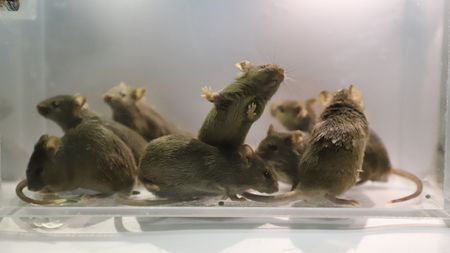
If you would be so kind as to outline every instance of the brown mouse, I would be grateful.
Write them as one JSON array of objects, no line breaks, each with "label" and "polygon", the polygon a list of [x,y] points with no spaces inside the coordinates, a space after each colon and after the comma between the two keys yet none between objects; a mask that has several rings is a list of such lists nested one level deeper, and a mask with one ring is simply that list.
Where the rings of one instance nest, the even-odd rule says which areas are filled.
[{"label": "brown mouse", "polygon": [[113,119],[118,122],[136,131],[148,141],[149,141],[162,136],[181,132],[175,125],[168,121],[150,106],[145,103],[145,96],[146,90],[143,88],[134,88],[129,86],[122,82],[118,85],[110,89],[104,96],[104,100],[111,108],[113,112]]},{"label": "brown mouse", "polygon": [[[423,185],[420,179],[413,174],[403,170],[392,167],[387,149],[380,138],[373,129],[369,128],[369,137],[366,146],[363,164],[363,170],[360,174],[360,179],[356,184],[361,184],[367,181],[379,181],[383,182],[387,181],[388,177],[393,174],[406,178],[416,184],[416,189],[414,193],[404,197],[390,201],[390,203],[395,203],[409,200],[420,195],[423,189]],[[298,104],[306,104],[310,101],[317,101],[316,97],[303,102],[288,101],[280,102],[272,106],[272,114],[277,118],[279,122],[289,130],[304,129],[301,124],[305,118],[307,122],[311,121],[316,122],[317,120],[314,110],[303,110],[304,114],[290,113],[298,111]],[[326,106],[332,95],[328,92],[325,91],[321,93],[319,101],[322,105]]]},{"label": "brown mouse", "polygon": [[[146,151],[141,160],[138,177],[145,187],[157,196],[166,200],[181,201],[207,196],[225,196],[234,199],[235,194],[240,194],[249,189],[254,189],[261,192],[270,193],[278,191],[278,185],[268,165],[247,145],[243,145],[236,151],[224,151],[218,148],[195,139],[184,135],[169,135],[155,139],[147,146]],[[119,203],[134,205],[152,204],[152,200],[127,202],[122,199]]]},{"label": "brown mouse", "polygon": [[[411,194],[404,197],[389,201],[389,203],[396,203],[406,201],[414,198],[420,195],[423,189],[423,183],[418,177],[411,173],[400,169],[395,168],[392,166],[388,152],[383,142],[373,129],[369,128],[369,136],[364,155],[363,170],[360,174],[360,178],[357,184],[361,184],[367,181],[373,181],[386,182],[389,176],[393,174],[410,180],[416,185],[416,190]],[[320,102],[322,105],[326,105],[330,99],[330,93],[326,92],[322,92]]]},{"label": "brown mouse", "polygon": [[362,166],[365,147],[368,137],[368,123],[363,109],[362,94],[353,84],[349,88],[341,90],[334,94],[331,101],[321,114],[319,119],[311,131],[311,135],[299,163],[298,170],[298,176],[295,180],[293,186],[293,190],[287,193],[274,196],[260,196],[248,193],[243,194],[244,197],[255,200],[261,200],[270,202],[291,201],[303,199],[306,200],[319,201],[328,200],[335,204],[357,205],[358,201],[336,198],[356,184]]},{"label": "brown mouse", "polygon": [[275,94],[284,78],[284,70],[275,64],[270,64],[254,66],[248,61],[243,61],[235,65],[241,70],[242,74],[233,82],[217,93],[213,93],[209,88],[203,88],[203,97],[215,105],[212,108],[204,121],[198,135],[198,139],[208,144],[225,149],[235,150],[243,144],[249,130],[254,122],[260,118],[269,99]]},{"label": "brown mouse", "polygon": [[256,152],[260,157],[271,165],[279,181],[292,185],[298,176],[298,165],[301,157],[305,149],[309,138],[309,134],[299,130],[287,132],[282,132],[276,131],[272,125],[270,125],[266,137],[261,141],[256,150]]},{"label": "brown mouse", "polygon": [[312,98],[305,101],[285,100],[271,105],[271,115],[276,118],[279,122],[289,130],[299,130],[310,133],[316,121],[317,116],[313,107],[317,100],[316,98]]},{"label": "brown mouse", "polygon": [[27,167],[26,174],[27,179],[19,183],[16,189],[17,195],[26,202],[37,204],[58,204],[67,202],[63,199],[55,200],[34,200],[25,196],[22,191],[25,186],[31,191],[41,191],[54,192],[69,191],[81,188],[95,191],[101,194],[108,195],[121,191],[128,192],[133,187],[136,177],[136,165],[130,150],[112,131],[96,123],[84,123],[75,128],[68,130],[62,138],[43,134],[35,146]]},{"label": "brown mouse", "polygon": [[65,132],[76,127],[81,123],[86,121],[99,123],[110,130],[122,140],[131,150],[137,164],[140,158],[140,157],[144,151],[147,144],[146,140],[135,131],[117,122],[101,117],[91,110],[88,107],[85,97],[78,95],[73,96],[69,95],[59,95],[47,99],[41,102],[37,105],[37,109],[40,114],[46,118],[51,120],[58,124],[62,129]]}]

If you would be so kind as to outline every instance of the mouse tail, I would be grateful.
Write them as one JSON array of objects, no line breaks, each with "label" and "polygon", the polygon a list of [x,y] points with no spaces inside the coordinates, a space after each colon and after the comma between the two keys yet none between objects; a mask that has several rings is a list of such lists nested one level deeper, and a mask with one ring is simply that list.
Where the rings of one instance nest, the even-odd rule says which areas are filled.
[{"label": "mouse tail", "polygon": [[413,193],[407,196],[389,201],[389,203],[394,203],[403,202],[414,198],[417,197],[422,193],[423,189],[423,184],[421,180],[415,175],[409,172],[403,170],[392,168],[391,169],[391,173],[404,178],[408,179],[416,184],[416,191]]},{"label": "mouse tail", "polygon": [[180,202],[176,200],[166,199],[140,199],[142,200],[136,199],[131,199],[128,194],[121,192],[114,194],[114,201],[118,204],[130,206],[153,206],[170,204]]},{"label": "mouse tail", "polygon": [[273,203],[284,202],[289,202],[297,200],[299,200],[302,194],[298,191],[291,191],[282,194],[269,196],[255,194],[247,192],[242,193],[242,196],[248,199],[259,202]]},{"label": "mouse tail", "polygon": [[22,201],[33,204],[40,205],[56,205],[65,203],[68,201],[65,199],[57,199],[41,200],[33,199],[28,197],[23,193],[23,189],[28,186],[28,181],[25,179],[24,179],[17,184],[16,189],[16,194]]}]

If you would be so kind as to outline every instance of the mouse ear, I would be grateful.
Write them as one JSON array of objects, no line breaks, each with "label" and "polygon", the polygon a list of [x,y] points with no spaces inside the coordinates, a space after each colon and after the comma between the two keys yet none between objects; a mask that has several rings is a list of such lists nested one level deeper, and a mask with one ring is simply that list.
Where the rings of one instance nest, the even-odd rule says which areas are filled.
[{"label": "mouse ear", "polygon": [[326,106],[327,105],[332,102],[333,96],[330,92],[326,91],[321,91],[319,95],[319,99],[321,104]]},{"label": "mouse ear", "polygon": [[242,72],[247,72],[252,66],[252,65],[249,60],[245,60],[235,64],[236,67]]},{"label": "mouse ear", "polygon": [[49,135],[47,134],[42,135],[39,139],[38,142],[38,143],[41,142],[47,141],[49,137]]},{"label": "mouse ear", "polygon": [[303,141],[304,137],[304,136],[303,132],[302,132],[298,130],[297,130],[293,132],[291,136],[291,141],[293,145],[297,145],[301,143]]},{"label": "mouse ear", "polygon": [[273,125],[274,124],[270,124],[270,125],[267,132],[267,136],[268,136],[272,135],[275,131],[275,129]]},{"label": "mouse ear", "polygon": [[80,108],[84,106],[86,102],[86,98],[85,97],[80,95],[81,94],[76,94],[74,97],[74,101],[76,105]]},{"label": "mouse ear", "polygon": [[356,86],[352,85],[350,85],[349,90],[349,94],[351,99],[357,103],[361,104],[362,102],[362,97],[363,97],[362,93]]},{"label": "mouse ear", "polygon": [[142,99],[144,96],[146,92],[146,89],[141,87],[134,89],[131,94],[133,99],[137,101],[138,100]]},{"label": "mouse ear", "polygon": [[54,137],[50,138],[48,138],[46,145],[46,149],[49,151],[53,153],[57,151],[59,149],[60,143],[60,138]]},{"label": "mouse ear", "polygon": [[254,151],[249,145],[245,144],[241,146],[239,150],[239,153],[241,157],[247,165],[250,165],[251,158],[253,157],[255,153]]}]

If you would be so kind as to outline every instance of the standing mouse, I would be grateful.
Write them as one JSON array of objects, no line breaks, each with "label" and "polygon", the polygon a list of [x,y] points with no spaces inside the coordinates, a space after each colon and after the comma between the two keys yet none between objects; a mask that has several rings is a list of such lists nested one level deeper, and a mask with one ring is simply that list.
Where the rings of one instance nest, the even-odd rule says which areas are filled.
[{"label": "standing mouse", "polygon": [[111,108],[113,112],[113,119],[118,122],[136,131],[148,141],[149,141],[162,136],[181,132],[175,125],[165,119],[156,111],[152,107],[145,103],[145,96],[146,90],[143,88],[134,88],[129,86],[122,82],[118,85],[110,89],[104,96],[104,100]]},{"label": "standing mouse", "polygon": [[306,132],[311,132],[313,127],[316,122],[316,114],[313,106],[317,101],[316,97],[302,102],[291,100],[286,100],[281,102],[275,103],[271,105],[271,115],[276,118],[279,122],[289,130],[300,130]]},{"label": "standing mouse", "polygon": [[312,130],[309,141],[300,160],[298,168],[298,176],[294,182],[292,191],[280,195],[272,196],[260,196],[248,193],[242,194],[246,198],[271,202],[290,201],[301,199],[317,201],[328,200],[335,204],[358,205],[358,201],[336,198],[356,184],[362,166],[365,147],[368,137],[368,122],[364,113],[363,108],[362,93],[352,84],[349,88],[341,90],[334,94],[331,101],[321,114],[319,120]]},{"label": "standing mouse", "polygon": [[[177,201],[190,200],[205,196],[225,196],[234,199],[236,194],[240,194],[249,189],[254,189],[261,192],[270,193],[278,191],[278,184],[267,164],[247,145],[243,145],[236,151],[224,151],[193,138],[182,135],[169,135],[155,139],[147,146],[146,151],[141,160],[138,177],[145,187],[159,197]],[[133,205],[151,205],[152,201],[122,200],[118,203]]]},{"label": "standing mouse", "polygon": [[[392,167],[387,150],[381,139],[373,129],[369,128],[369,137],[366,146],[363,164],[363,170],[360,174],[360,179],[356,184],[361,184],[367,181],[378,181],[385,182],[390,175],[394,174],[412,181],[416,186],[416,191],[407,196],[397,199],[391,200],[390,203],[395,203],[409,200],[420,195],[423,189],[422,181],[415,175],[406,171]],[[303,102],[297,102],[289,101],[280,102],[272,106],[272,115],[274,115],[283,126],[290,130],[303,129],[301,122],[308,121],[316,122],[317,120],[314,110],[302,110],[304,113],[295,114],[299,109],[298,104],[308,104],[308,101],[317,101],[316,97]],[[329,92],[323,91],[320,95],[319,101],[322,105],[326,106],[328,102],[332,100],[332,96]]]},{"label": "standing mouse", "polygon": [[137,164],[139,161],[140,157],[144,151],[147,144],[146,140],[135,131],[117,122],[101,117],[87,107],[88,105],[85,98],[79,95],[72,96],[68,95],[61,95],[49,98],[41,102],[37,105],[37,109],[40,114],[46,118],[51,120],[58,124],[62,129],[65,132],[76,127],[83,122],[96,122],[111,130],[116,135],[130,148]]},{"label": "standing mouse", "polygon": [[210,145],[223,148],[236,149],[244,143],[247,134],[252,124],[261,116],[268,101],[278,89],[284,78],[284,70],[276,65],[272,64],[254,66],[247,61],[243,61],[236,65],[243,73],[231,84],[226,87],[218,93],[214,93],[208,88],[203,88],[203,97],[214,104],[214,106],[206,117],[198,135],[199,140]]},{"label": "standing mouse", "polygon": [[19,183],[16,189],[17,195],[26,202],[37,204],[62,204],[66,200],[36,200],[26,197],[22,191],[25,186],[31,191],[45,191],[54,192],[69,191],[81,188],[95,191],[107,195],[122,191],[131,191],[135,181],[137,168],[130,150],[112,131],[96,123],[84,123],[75,128],[68,130],[62,138],[43,134],[35,146],[26,171],[26,179]]},{"label": "standing mouse", "polygon": [[298,176],[298,165],[301,157],[305,149],[309,139],[309,134],[298,130],[287,132],[279,132],[274,129],[273,125],[270,125],[266,138],[261,141],[257,148],[256,153],[272,167],[279,181],[292,185]]}]

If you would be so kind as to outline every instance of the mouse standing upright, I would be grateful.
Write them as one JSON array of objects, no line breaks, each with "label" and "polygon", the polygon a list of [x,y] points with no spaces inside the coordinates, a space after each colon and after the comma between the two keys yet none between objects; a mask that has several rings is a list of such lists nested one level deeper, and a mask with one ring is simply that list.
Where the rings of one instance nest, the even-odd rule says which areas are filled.
[{"label": "mouse standing upright", "polygon": [[313,202],[326,200],[336,204],[353,205],[357,205],[358,201],[336,198],[341,194],[345,192],[353,186],[358,180],[358,176],[361,171],[365,147],[368,137],[368,122],[364,113],[362,95],[361,91],[352,84],[349,88],[340,90],[332,96],[329,104],[322,113],[318,121],[313,128],[310,137],[298,166],[298,176],[293,183],[293,191],[275,196],[260,196],[248,193],[244,193],[244,197],[255,200],[269,202],[290,201],[302,199]]}]

